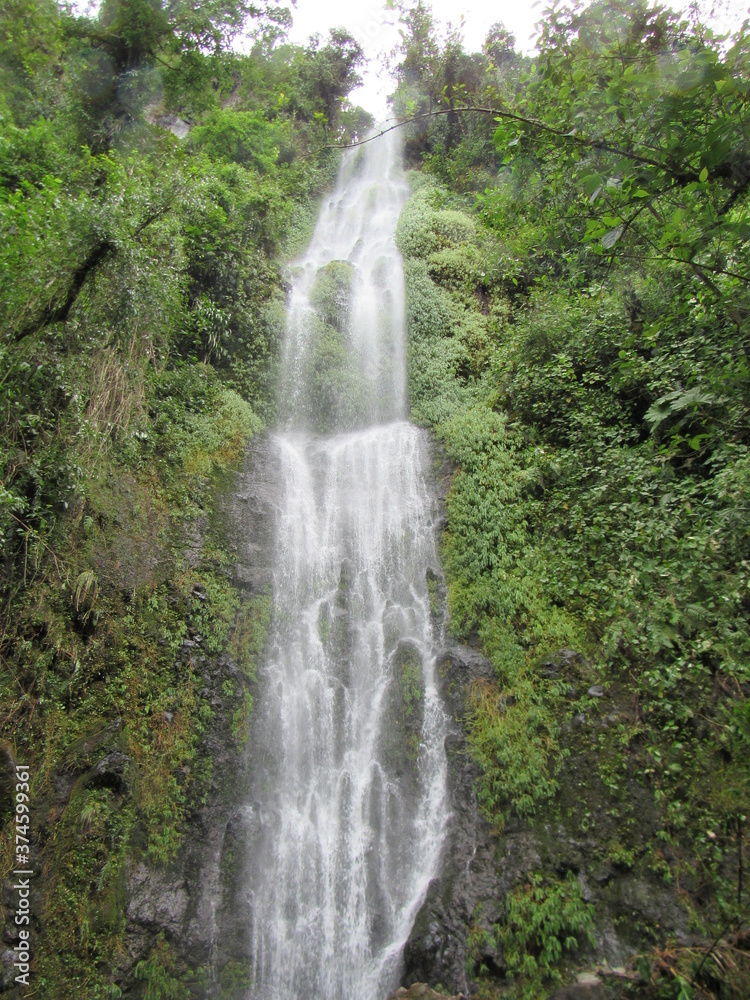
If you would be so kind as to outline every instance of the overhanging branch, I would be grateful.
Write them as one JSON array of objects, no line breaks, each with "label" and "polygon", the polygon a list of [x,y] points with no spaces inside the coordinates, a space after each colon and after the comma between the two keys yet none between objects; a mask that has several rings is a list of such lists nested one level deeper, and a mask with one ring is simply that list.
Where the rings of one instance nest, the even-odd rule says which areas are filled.
[{"label": "overhanging branch", "polygon": [[[519,123],[582,147],[610,153],[643,165],[653,167],[663,172],[680,185],[699,181],[699,174],[693,171],[675,169],[662,161],[613,145],[605,140],[585,137],[574,130],[568,131],[557,129],[541,121],[506,110],[473,106],[468,106],[463,108],[439,109],[419,114],[403,120],[367,138],[350,143],[328,144],[333,148],[353,148],[375,140],[392,131],[418,121],[432,117],[462,113],[477,113],[492,116],[496,119],[505,119]],[[713,176],[724,176],[720,166],[712,171]]]},{"label": "overhanging branch", "polygon": [[41,315],[26,324],[15,334],[16,343],[52,323],[65,322],[87,278],[115,249],[115,245],[108,238],[98,242],[92,247],[84,260],[75,271],[66,295],[63,301],[58,306],[50,305],[44,310]]},{"label": "overhanging branch", "polygon": [[[117,251],[116,244],[106,237],[94,244],[82,262],[74,272],[64,300],[58,305],[49,305],[39,316],[23,325],[15,334],[15,341],[19,342],[28,336],[56,322],[65,322],[79,295],[87,278],[108,258]],[[168,213],[172,206],[175,195],[172,195],[165,203],[152,210],[135,229],[132,234],[133,238],[138,237],[145,229]]]}]

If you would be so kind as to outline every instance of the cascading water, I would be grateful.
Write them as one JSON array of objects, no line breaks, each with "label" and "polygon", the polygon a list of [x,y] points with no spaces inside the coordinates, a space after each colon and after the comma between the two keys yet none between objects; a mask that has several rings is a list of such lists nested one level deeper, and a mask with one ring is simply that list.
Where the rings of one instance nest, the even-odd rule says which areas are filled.
[{"label": "cascading water", "polygon": [[402,949],[438,864],[446,817],[445,716],[435,687],[430,583],[438,569],[434,537],[435,509],[425,480],[426,444],[423,433],[406,421],[403,275],[393,233],[408,190],[398,166],[398,143],[388,136],[345,156],[335,193],[324,206],[309,251],[294,270],[285,349],[281,410],[285,429],[274,437],[282,491],[277,528],[274,589],[275,624],[257,717],[251,798],[256,830],[249,863],[253,1000],[383,1000],[397,975]]}]

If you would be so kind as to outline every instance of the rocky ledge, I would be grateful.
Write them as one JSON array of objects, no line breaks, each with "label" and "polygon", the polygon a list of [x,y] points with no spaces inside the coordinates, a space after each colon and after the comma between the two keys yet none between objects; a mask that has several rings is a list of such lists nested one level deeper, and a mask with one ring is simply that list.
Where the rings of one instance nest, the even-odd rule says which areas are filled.
[{"label": "rocky ledge", "polygon": [[400,988],[387,999],[390,1000],[467,1000],[464,994],[460,993],[454,996],[449,996],[445,994],[439,993],[423,983],[416,983],[408,988]]}]

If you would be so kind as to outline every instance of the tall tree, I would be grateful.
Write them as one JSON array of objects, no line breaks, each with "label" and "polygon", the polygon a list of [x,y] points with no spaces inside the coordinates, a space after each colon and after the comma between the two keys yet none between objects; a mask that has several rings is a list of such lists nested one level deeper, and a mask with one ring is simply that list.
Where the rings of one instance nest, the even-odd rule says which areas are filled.
[{"label": "tall tree", "polygon": [[97,45],[103,47],[113,60],[118,71],[136,68],[167,54],[177,54],[196,49],[205,52],[218,52],[228,47],[233,38],[243,30],[251,20],[287,28],[292,24],[289,8],[275,5],[268,0],[260,5],[243,0],[230,4],[215,0],[200,4],[177,0],[105,0],[95,19],[79,18],[73,31]]}]

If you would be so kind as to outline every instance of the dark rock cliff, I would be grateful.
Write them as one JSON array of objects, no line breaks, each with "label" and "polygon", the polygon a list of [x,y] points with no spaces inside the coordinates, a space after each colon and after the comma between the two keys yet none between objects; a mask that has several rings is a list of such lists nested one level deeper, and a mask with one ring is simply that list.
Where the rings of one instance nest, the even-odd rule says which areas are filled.
[{"label": "dark rock cliff", "polygon": [[[224,690],[225,681],[233,682],[233,699],[241,699],[248,682],[229,653],[206,654],[190,639],[183,651],[202,667],[206,695],[214,711],[203,750],[212,760],[212,780],[204,801],[191,813],[176,860],[163,867],[142,861],[133,869],[128,888],[126,951],[122,970],[124,995],[138,996],[144,987],[133,979],[134,967],[149,954],[162,934],[174,951],[179,970],[199,970],[201,983],[192,987],[207,998],[220,996],[222,986],[247,980],[247,906],[242,894],[240,871],[245,863],[253,819],[251,809],[244,809],[245,754],[251,752],[252,742],[243,748],[231,730],[231,708]],[[220,534],[224,548],[233,557],[232,580],[246,603],[269,592],[272,576],[271,558],[278,491],[275,468],[269,458],[268,435],[259,435],[250,445],[241,472],[226,478],[220,503],[213,516],[212,530]]]}]

